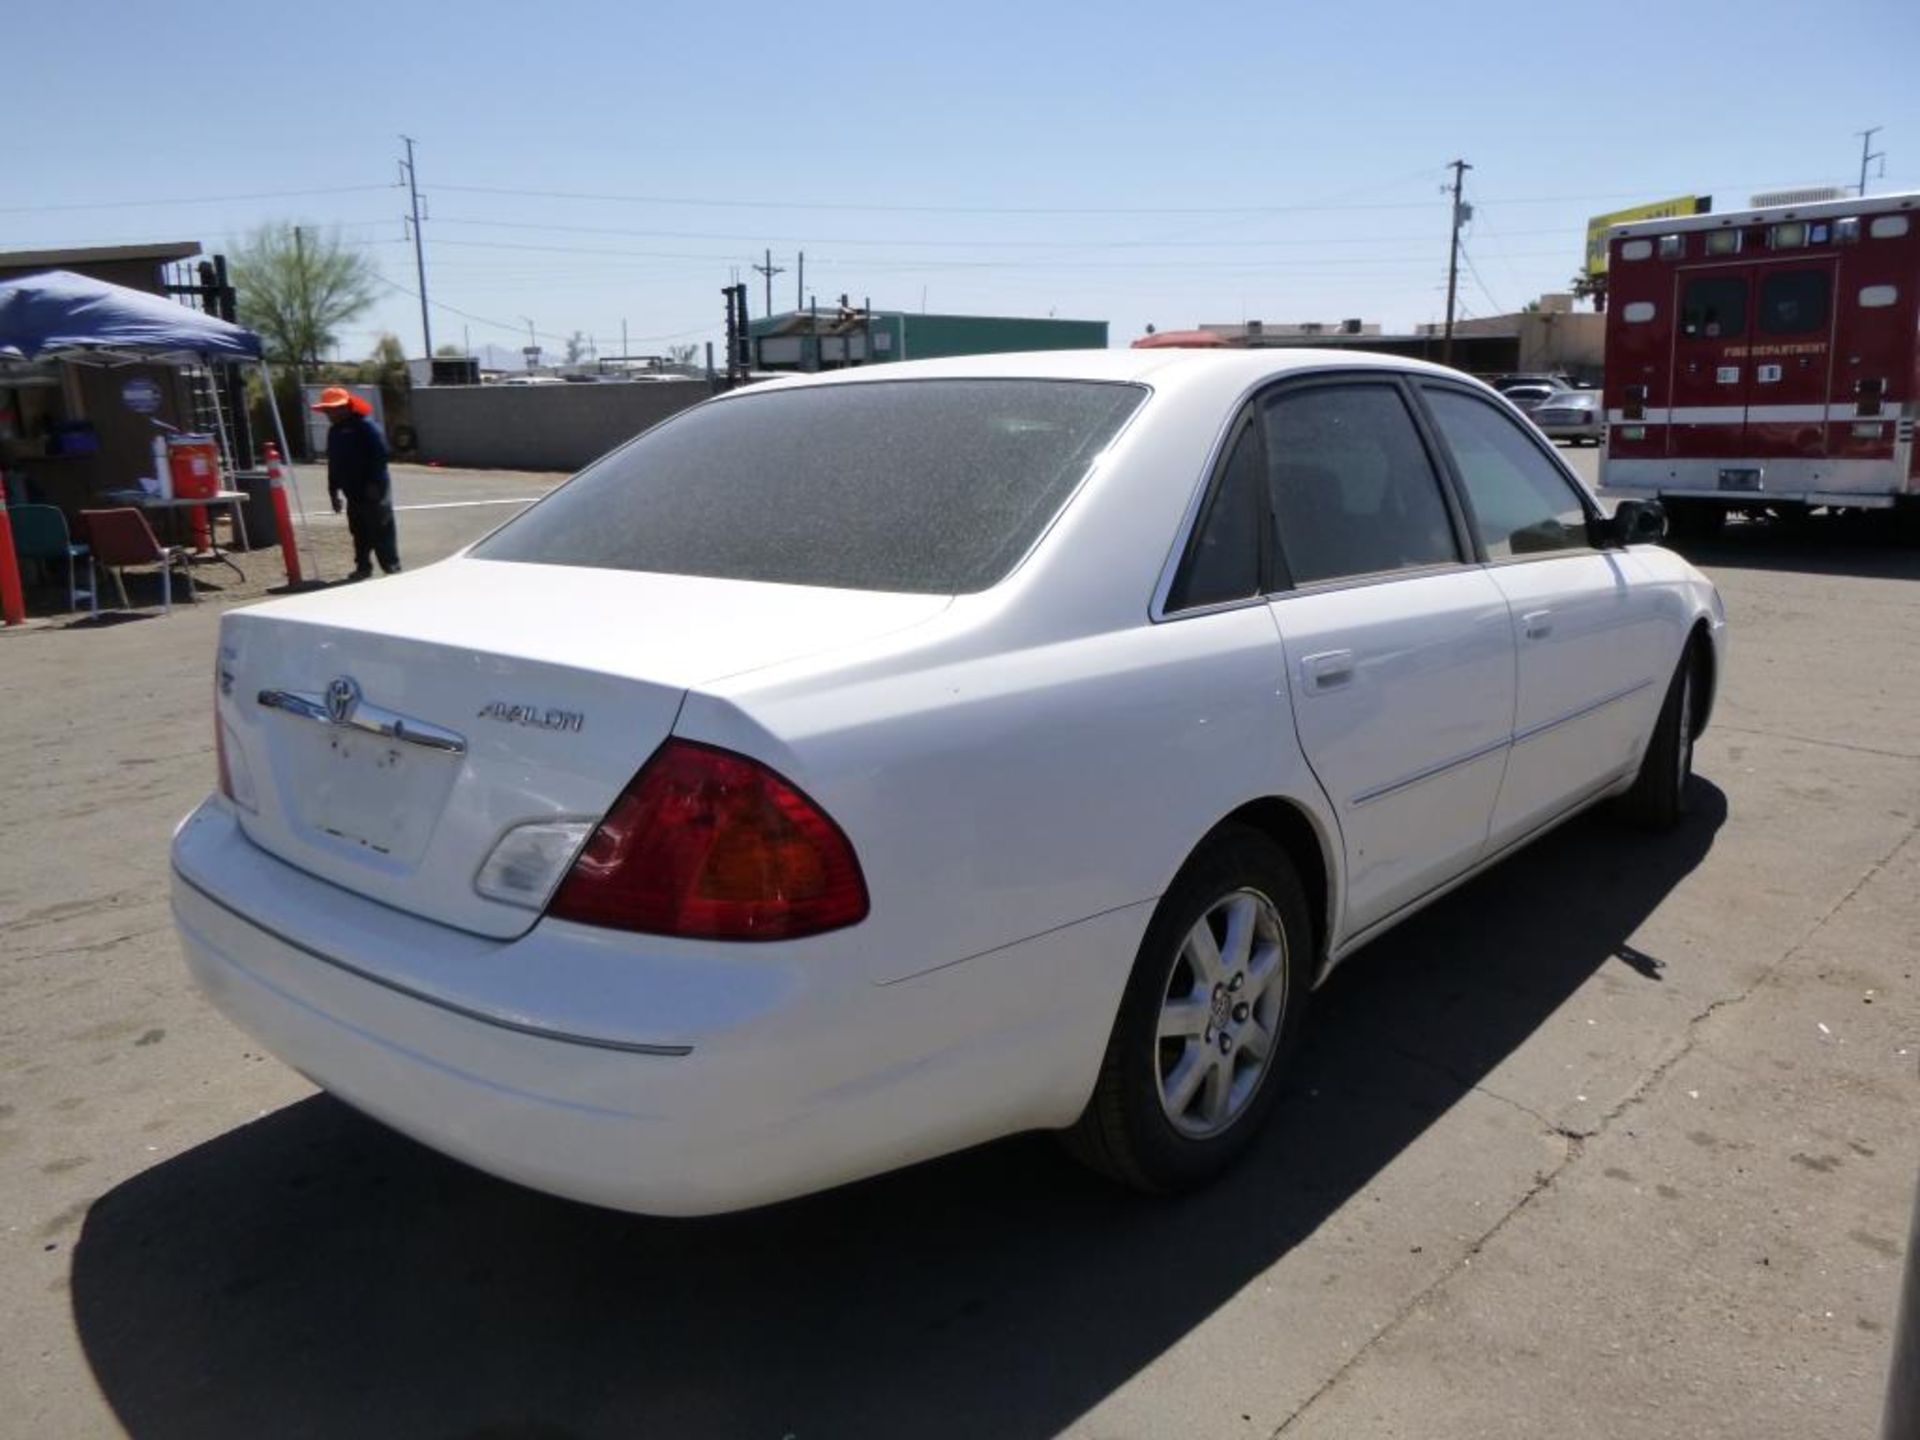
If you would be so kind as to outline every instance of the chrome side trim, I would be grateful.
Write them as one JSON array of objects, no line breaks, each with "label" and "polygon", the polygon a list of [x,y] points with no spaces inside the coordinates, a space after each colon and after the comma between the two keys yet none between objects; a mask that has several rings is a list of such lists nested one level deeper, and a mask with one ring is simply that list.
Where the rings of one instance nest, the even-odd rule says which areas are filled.
[{"label": "chrome side trim", "polygon": [[1507,747],[1513,742],[1507,737],[1502,738],[1458,757],[1446,760],[1409,776],[1355,796],[1349,803],[1357,807],[1436,777],[1451,770],[1483,758]]},{"label": "chrome side trim", "polygon": [[463,755],[468,747],[465,737],[449,729],[405,716],[362,701],[355,705],[347,719],[336,721],[329,715],[325,696],[266,688],[257,694],[257,704],[313,722],[356,730],[451,755]]},{"label": "chrome side trim", "polygon": [[554,1030],[486,1013],[410,987],[332,956],[239,912],[190,878],[175,865],[174,874],[179,881],[214,906],[277,941],[317,961],[392,992],[479,1023],[552,1042],[649,1056],[682,1057],[692,1053],[694,1046],[632,1042]]},{"label": "chrome side trim", "polygon": [[1649,679],[1598,700],[1565,715],[1536,724],[1514,734],[1513,743],[1518,745],[1541,735],[1555,728],[1581,718],[1651,688],[1653,681]]}]

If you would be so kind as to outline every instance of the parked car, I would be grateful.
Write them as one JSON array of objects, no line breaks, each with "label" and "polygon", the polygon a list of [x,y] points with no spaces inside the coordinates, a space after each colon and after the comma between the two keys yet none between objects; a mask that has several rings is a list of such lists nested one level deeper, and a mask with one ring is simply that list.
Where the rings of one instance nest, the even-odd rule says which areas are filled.
[{"label": "parked car", "polygon": [[1598,445],[1604,435],[1605,419],[1600,393],[1593,391],[1560,391],[1539,402],[1529,413],[1533,421],[1549,438],[1570,440],[1576,445],[1584,443]]},{"label": "parked car", "polygon": [[1515,386],[1545,385],[1553,389],[1575,389],[1584,388],[1571,376],[1563,372],[1541,372],[1542,373],[1507,374],[1494,377],[1491,382],[1494,388],[1504,393]]},{"label": "parked car", "polygon": [[1337,962],[1526,842],[1610,796],[1653,825],[1677,820],[1720,670],[1724,615],[1713,586],[1658,538],[1658,506],[1626,503],[1608,518],[1550,445],[1480,383],[1422,362],[1302,351],[1130,351],[941,359],[792,379],[715,397],[645,432],[455,558],[403,576],[233,611],[221,619],[214,702],[221,784],[175,835],[173,904],[189,967],[213,1002],[266,1047],[356,1108],[480,1168],[553,1193],[653,1214],[715,1213],[817,1190],[1021,1130],[1056,1129],[1101,1170],[1149,1191],[1198,1185],[1242,1153],[1272,1109],[1313,988]]},{"label": "parked car", "polygon": [[1572,393],[1550,384],[1542,382],[1510,385],[1501,392],[1505,398],[1524,413],[1531,413],[1548,400],[1560,395]]}]

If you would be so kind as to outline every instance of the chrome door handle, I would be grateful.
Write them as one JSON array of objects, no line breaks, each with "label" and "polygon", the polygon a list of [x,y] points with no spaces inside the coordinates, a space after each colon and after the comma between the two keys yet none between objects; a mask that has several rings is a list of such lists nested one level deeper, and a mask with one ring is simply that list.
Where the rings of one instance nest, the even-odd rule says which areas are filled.
[{"label": "chrome door handle", "polygon": [[1354,654],[1349,650],[1339,650],[1302,657],[1301,666],[1304,688],[1311,694],[1347,685],[1354,677]]},{"label": "chrome door handle", "polygon": [[1553,627],[1550,610],[1539,610],[1523,614],[1522,620],[1525,636],[1530,639],[1541,639],[1551,635]]}]

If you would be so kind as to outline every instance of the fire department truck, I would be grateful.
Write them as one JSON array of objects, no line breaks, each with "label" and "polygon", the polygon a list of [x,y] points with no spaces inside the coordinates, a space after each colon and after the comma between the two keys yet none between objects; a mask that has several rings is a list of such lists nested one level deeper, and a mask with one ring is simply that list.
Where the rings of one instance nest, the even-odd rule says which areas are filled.
[{"label": "fire department truck", "polygon": [[1906,521],[1920,518],[1920,471],[1913,437],[1920,389],[1920,192],[1795,204],[1623,224],[1610,230],[1601,489],[1617,497],[1660,497],[1677,535],[1711,534],[1730,513],[1798,520],[1819,508],[1901,510]]}]

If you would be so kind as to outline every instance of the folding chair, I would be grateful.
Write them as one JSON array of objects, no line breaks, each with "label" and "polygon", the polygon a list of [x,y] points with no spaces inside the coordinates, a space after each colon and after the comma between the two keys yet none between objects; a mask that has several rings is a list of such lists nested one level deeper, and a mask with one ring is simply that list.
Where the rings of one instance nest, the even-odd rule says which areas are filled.
[{"label": "folding chair", "polygon": [[130,609],[122,574],[123,567],[154,565],[160,567],[163,590],[163,610],[171,613],[172,568],[179,566],[186,580],[189,601],[196,599],[187,547],[162,545],[156,538],[143,513],[135,507],[81,511],[95,561],[112,572],[123,608]]},{"label": "folding chair", "polygon": [[[92,607],[97,612],[96,588],[97,576],[89,546],[72,543],[64,514],[56,505],[22,504],[8,510],[18,559],[50,564],[58,563],[64,568],[69,598],[68,611],[76,610],[78,595],[85,593]],[[77,562],[85,560],[89,568],[89,586],[82,592],[76,585]]]}]

